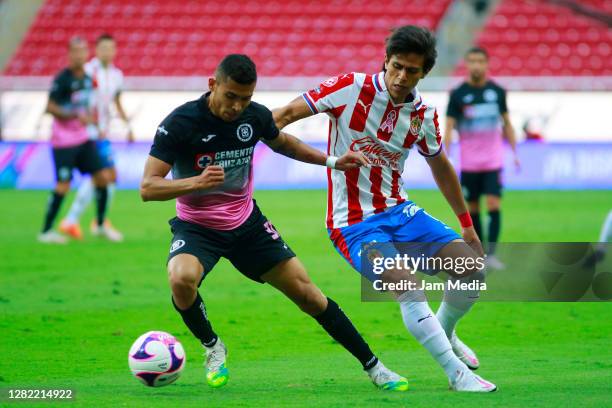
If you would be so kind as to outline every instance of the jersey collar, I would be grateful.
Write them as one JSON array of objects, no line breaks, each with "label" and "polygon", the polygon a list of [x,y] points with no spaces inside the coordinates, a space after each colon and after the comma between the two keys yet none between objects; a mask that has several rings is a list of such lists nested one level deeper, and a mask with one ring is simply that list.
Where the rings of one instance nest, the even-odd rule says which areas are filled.
[{"label": "jersey collar", "polygon": [[400,106],[413,106],[416,111],[421,108],[423,104],[422,98],[416,86],[412,91],[413,98],[411,102],[406,102],[398,104],[394,104],[387,92],[387,89],[384,80],[384,76],[385,72],[381,71],[373,76],[373,82],[374,86],[378,92],[383,93],[387,93],[387,96],[393,105],[397,107]]}]

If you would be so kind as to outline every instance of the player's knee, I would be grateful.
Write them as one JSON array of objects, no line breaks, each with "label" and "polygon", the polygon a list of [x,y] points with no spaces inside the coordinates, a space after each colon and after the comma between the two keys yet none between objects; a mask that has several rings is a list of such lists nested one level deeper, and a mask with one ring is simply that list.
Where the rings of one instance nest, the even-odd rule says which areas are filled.
[{"label": "player's knee", "polygon": [[109,183],[107,175],[104,169],[99,171],[93,174],[92,179],[93,179],[93,183],[97,188],[106,187]]},{"label": "player's knee", "polygon": [[196,267],[183,262],[175,262],[170,264],[168,268],[169,282],[173,292],[188,289],[196,289],[198,284],[200,273]]},{"label": "player's knee", "polygon": [[70,182],[60,182],[56,184],[55,192],[61,195],[65,195],[69,192],[70,186]]}]

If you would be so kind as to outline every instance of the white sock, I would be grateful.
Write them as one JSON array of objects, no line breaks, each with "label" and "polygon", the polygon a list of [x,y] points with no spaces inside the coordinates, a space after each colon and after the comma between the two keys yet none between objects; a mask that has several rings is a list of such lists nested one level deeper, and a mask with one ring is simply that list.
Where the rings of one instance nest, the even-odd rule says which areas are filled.
[{"label": "white sock", "polygon": [[602,227],[600,234],[599,240],[600,244],[598,246],[600,250],[606,250],[606,245],[604,244],[612,242],[612,211],[610,211],[607,216]]},{"label": "white sock", "polygon": [[[451,338],[458,321],[468,312],[479,297],[479,290],[474,290],[446,289],[443,300],[436,314],[437,317],[448,338]],[[461,282],[469,283],[476,280],[480,281],[484,281],[484,275],[481,271],[459,280]]]},{"label": "white sock", "polygon": [[74,224],[78,223],[81,216],[85,209],[89,204],[92,200],[93,196],[93,186],[91,178],[87,178],[82,181],[78,189],[75,199],[72,204],[66,217],[66,219],[69,223]]},{"label": "white sock", "polygon": [[438,320],[429,306],[423,292],[410,292],[406,292],[398,298],[404,323],[409,332],[414,336],[419,343],[425,347],[444,370],[450,379],[454,379],[459,372],[468,369],[466,365],[459,360],[452,351],[451,345]]}]

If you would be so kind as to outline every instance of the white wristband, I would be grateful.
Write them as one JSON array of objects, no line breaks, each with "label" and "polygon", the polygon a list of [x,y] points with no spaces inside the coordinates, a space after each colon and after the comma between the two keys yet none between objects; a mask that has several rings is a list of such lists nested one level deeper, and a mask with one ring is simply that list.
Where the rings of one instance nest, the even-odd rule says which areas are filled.
[{"label": "white wristband", "polygon": [[328,156],[325,163],[326,167],[333,169],[337,168],[335,166],[338,159],[338,157],[334,156]]}]

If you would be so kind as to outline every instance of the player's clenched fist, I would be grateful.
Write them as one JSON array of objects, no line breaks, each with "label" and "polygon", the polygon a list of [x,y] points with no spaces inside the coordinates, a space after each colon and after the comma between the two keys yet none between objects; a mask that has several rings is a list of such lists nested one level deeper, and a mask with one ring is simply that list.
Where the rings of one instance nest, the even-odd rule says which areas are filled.
[{"label": "player's clenched fist", "polygon": [[224,181],[224,170],[221,166],[215,165],[211,165],[206,168],[198,177],[198,189],[210,189],[220,186]]}]

